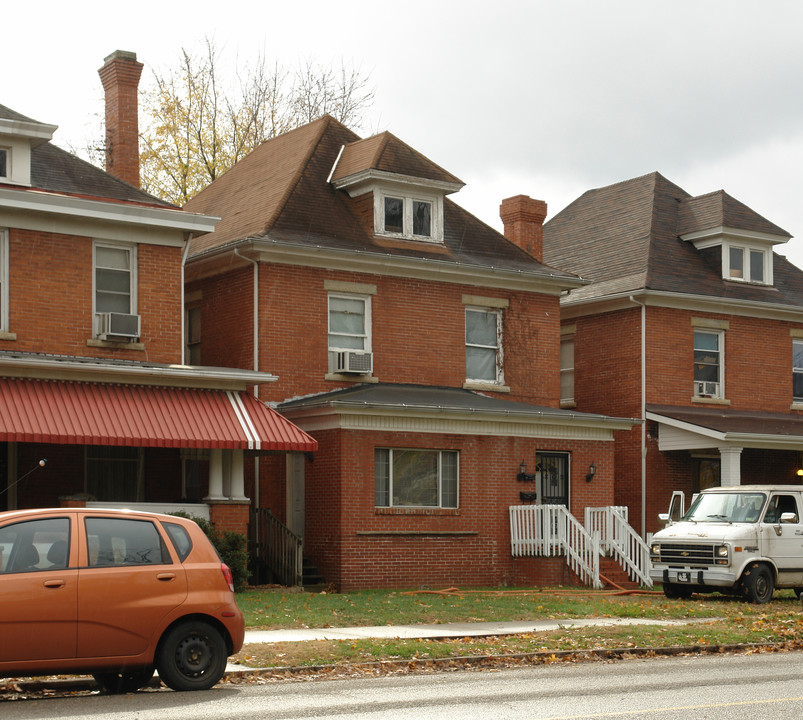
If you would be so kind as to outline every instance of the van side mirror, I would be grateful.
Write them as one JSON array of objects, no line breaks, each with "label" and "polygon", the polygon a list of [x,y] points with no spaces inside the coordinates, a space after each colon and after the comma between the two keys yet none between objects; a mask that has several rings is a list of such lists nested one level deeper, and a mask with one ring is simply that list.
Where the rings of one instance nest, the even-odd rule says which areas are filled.
[{"label": "van side mirror", "polygon": [[659,520],[665,524],[669,522],[669,513],[659,513],[658,516]]},{"label": "van side mirror", "polygon": [[785,512],[781,514],[780,521],[781,524],[797,524],[798,520],[796,513],[789,512]]}]

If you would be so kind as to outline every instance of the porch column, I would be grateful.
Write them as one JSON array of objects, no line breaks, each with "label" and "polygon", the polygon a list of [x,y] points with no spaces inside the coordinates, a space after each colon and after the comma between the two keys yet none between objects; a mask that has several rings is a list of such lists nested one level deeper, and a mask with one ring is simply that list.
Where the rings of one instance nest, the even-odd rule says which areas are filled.
[{"label": "porch column", "polygon": [[737,486],[741,484],[740,460],[743,447],[719,447],[721,463],[720,473],[722,486]]},{"label": "porch column", "polygon": [[223,490],[223,455],[221,449],[211,449],[209,460],[209,487],[208,500],[220,500],[224,499]]},{"label": "porch column", "polygon": [[230,476],[230,499],[235,500],[245,500],[249,499],[244,495],[244,450],[231,450]]}]

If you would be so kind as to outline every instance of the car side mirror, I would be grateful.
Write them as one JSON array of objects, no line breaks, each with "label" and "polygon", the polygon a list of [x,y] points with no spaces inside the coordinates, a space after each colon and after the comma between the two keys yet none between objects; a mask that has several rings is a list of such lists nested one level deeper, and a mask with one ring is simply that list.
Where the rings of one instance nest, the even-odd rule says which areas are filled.
[{"label": "car side mirror", "polygon": [[797,524],[798,520],[796,513],[789,512],[785,512],[781,514],[780,521],[781,524]]}]

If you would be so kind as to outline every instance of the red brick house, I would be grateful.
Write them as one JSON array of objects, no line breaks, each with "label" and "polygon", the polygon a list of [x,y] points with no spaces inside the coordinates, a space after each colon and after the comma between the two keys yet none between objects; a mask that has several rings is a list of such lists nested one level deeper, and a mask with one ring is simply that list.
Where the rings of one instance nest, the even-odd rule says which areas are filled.
[{"label": "red brick house", "polygon": [[644,425],[617,432],[615,503],[630,507],[630,522],[644,533],[659,529],[657,513],[666,511],[672,490],[683,490],[687,495],[711,485],[799,482],[803,441],[803,272],[772,250],[790,239],[789,234],[723,191],[693,197],[657,173],[588,191],[543,226],[544,260],[592,281],[562,298],[562,405],[583,411],[644,418]]},{"label": "red brick house", "polygon": [[261,386],[258,394],[318,441],[318,452],[257,460],[246,480],[246,493],[304,538],[304,548],[327,582],[350,588],[550,582],[567,580],[566,563],[512,556],[509,507],[531,502],[562,505],[581,518],[586,507],[613,504],[614,432],[629,430],[633,420],[560,409],[560,295],[583,284],[575,275],[542,262],[540,228],[546,205],[522,196],[505,201],[501,210],[508,238],[494,231],[451,201],[463,182],[388,132],[362,139],[329,116],[266,142],[190,201],[184,210],[222,218],[213,231],[193,238],[186,267],[186,310],[196,334],[190,338],[199,363],[275,372],[278,382]]},{"label": "red brick house", "polygon": [[214,230],[216,219],[170,206],[138,189],[136,86],[142,66],[130,52],[110,55],[100,73],[107,90],[107,125],[110,174],[87,164],[49,142],[56,129],[0,105],[0,500],[1,510],[87,501],[132,506],[142,502],[199,509],[225,528],[246,530],[249,502],[243,491],[245,454],[315,450],[316,442],[253,396],[253,386],[277,380],[273,374],[227,368],[196,368],[184,365],[183,272],[189,237]]}]

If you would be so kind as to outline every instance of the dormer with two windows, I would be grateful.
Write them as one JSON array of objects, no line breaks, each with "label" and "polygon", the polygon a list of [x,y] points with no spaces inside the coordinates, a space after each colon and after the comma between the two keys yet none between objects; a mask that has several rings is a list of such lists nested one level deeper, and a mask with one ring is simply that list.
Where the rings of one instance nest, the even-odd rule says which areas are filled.
[{"label": "dormer with two windows", "polygon": [[333,167],[329,180],[336,189],[344,190],[352,199],[372,195],[373,214],[373,235],[383,238],[442,244],[444,240],[443,201],[445,195],[458,191],[464,183],[389,133],[384,133],[343,146]]},{"label": "dormer with two windows", "polygon": [[678,214],[679,236],[682,240],[689,242],[698,250],[720,248],[721,274],[723,280],[767,286],[774,286],[773,259],[773,246],[787,242],[791,238],[787,233],[723,191],[719,191],[702,196],[687,198],[681,201]]}]

